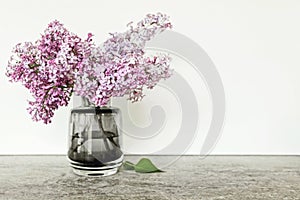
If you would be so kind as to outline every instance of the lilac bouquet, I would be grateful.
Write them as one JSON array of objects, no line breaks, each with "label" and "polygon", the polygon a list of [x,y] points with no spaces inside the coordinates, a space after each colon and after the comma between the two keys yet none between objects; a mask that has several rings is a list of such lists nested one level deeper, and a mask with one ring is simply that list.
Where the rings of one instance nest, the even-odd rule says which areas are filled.
[{"label": "lilac bouquet", "polygon": [[86,98],[92,103],[97,106],[106,105],[111,97],[121,97],[127,95],[129,100],[133,102],[141,100],[144,96],[143,91],[144,88],[152,89],[159,81],[171,77],[172,71],[169,67],[171,58],[165,54],[160,54],[152,56],[146,56],[144,50],[146,42],[150,40],[157,34],[162,32],[167,29],[172,27],[168,16],[160,13],[156,14],[149,14],[134,26],[130,23],[127,31],[120,33],[113,33],[102,45],[96,46],[92,39],[93,35],[89,33],[86,39],[82,39],[76,35],[68,31],[62,24],[57,21],[51,22],[38,40],[33,43],[29,42],[17,44],[9,61],[6,74],[12,82],[21,82],[30,92],[35,100],[29,102],[30,107],[28,109],[34,121],[42,120],[45,124],[50,123],[55,111],[58,107],[67,105],[73,93]]}]

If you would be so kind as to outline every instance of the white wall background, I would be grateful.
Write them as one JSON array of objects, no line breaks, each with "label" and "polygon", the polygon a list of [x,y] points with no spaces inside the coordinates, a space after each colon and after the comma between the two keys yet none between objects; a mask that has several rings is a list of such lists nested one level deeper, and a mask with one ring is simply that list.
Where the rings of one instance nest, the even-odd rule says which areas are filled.
[{"label": "white wall background", "polygon": [[[67,28],[83,37],[89,31],[96,35],[96,39],[99,43],[106,39],[108,32],[121,31],[130,20],[137,21],[147,13],[160,11],[169,14],[174,25],[174,30],[188,36],[204,48],[215,64],[222,78],[227,98],[226,120],[222,136],[212,153],[217,154],[300,154],[300,79],[300,28],[299,24],[300,16],[300,1],[294,0],[256,0],[250,1],[218,0],[208,1],[136,0],[125,1],[53,0],[49,1],[31,0],[10,0],[0,2],[0,66],[0,92],[2,96],[0,100],[1,109],[0,120],[0,154],[42,154],[46,153],[57,154],[65,154],[67,147],[67,131],[70,106],[57,111],[52,124],[46,126],[41,123],[32,122],[26,110],[27,104],[26,99],[31,97],[22,86],[9,83],[4,74],[6,66],[12,47],[19,42],[36,40],[51,20],[57,19],[64,23]],[[197,154],[200,150],[203,139],[204,128],[199,131],[198,136],[187,153]],[[135,153],[151,151],[151,146],[143,146],[129,142],[127,145],[135,148]],[[202,116],[206,114],[209,120],[211,110],[205,110],[210,104],[204,96],[199,105],[203,108]],[[160,93],[161,89],[156,89],[148,97],[148,102]],[[156,148],[168,142],[168,137],[164,137]],[[140,124],[148,123],[149,119],[145,118]],[[174,68],[179,70],[179,63]]]}]

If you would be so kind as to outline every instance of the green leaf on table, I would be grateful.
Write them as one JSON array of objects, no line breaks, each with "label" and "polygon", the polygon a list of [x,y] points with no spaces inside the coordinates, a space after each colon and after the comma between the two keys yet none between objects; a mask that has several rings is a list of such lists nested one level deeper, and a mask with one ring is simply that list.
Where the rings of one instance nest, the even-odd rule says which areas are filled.
[{"label": "green leaf on table", "polygon": [[152,161],[146,158],[142,158],[135,166],[135,168],[134,166],[136,172],[143,173],[150,173],[157,172],[161,172],[163,171],[159,169],[151,162]]},{"label": "green leaf on table", "polygon": [[142,173],[150,173],[159,172],[163,172],[163,171],[157,168],[150,160],[146,158],[142,158],[137,164],[134,164],[128,161],[125,161],[123,164],[123,169],[126,170],[135,170],[135,172]]},{"label": "green leaf on table", "polygon": [[126,170],[134,170],[135,169],[134,166],[136,166],[132,163],[128,161],[125,161],[123,164],[123,169]]}]

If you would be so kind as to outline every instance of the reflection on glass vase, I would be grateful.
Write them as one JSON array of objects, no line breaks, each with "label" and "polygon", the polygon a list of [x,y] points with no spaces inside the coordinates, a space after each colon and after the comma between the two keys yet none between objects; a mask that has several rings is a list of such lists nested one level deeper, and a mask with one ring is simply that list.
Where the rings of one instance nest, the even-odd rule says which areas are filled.
[{"label": "reflection on glass vase", "polygon": [[108,176],[116,173],[122,164],[123,158],[123,154],[120,147],[121,135],[120,137],[121,114],[119,109],[110,106],[96,107],[90,104],[86,98],[82,98],[82,104],[79,108],[72,109],[70,118],[69,137],[69,146],[68,155],[69,161],[74,173],[78,175],[91,176]]}]

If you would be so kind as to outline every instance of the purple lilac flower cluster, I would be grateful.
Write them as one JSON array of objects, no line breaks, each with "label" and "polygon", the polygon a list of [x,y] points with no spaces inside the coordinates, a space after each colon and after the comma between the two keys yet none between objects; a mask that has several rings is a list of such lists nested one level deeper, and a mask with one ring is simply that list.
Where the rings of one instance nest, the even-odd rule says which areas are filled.
[{"label": "purple lilac flower cluster", "polygon": [[88,41],[83,41],[77,36],[66,29],[57,21],[54,22],[50,23],[41,38],[34,43],[28,42],[17,44],[9,61],[6,74],[13,82],[21,82],[31,93],[33,95],[34,101],[29,101],[30,106],[28,110],[34,121],[43,120],[45,124],[50,123],[56,109],[60,106],[67,106],[72,94],[75,81],[75,75],[78,70],[84,61],[88,57],[90,50],[90,46]]},{"label": "purple lilac flower cluster", "polygon": [[41,38],[34,43],[28,42],[16,45],[8,64],[6,75],[14,82],[21,82],[33,95],[35,101],[29,101],[30,106],[28,110],[34,121],[42,120],[45,124],[50,123],[55,111],[58,107],[67,105],[73,92],[77,95],[85,97],[92,103],[98,106],[106,105],[111,97],[119,97],[127,95],[132,102],[141,100],[143,96],[143,90],[145,87],[151,89],[162,79],[165,79],[171,76],[172,72],[169,67],[170,57],[165,54],[160,54],[153,56],[146,56],[144,50],[146,42],[150,40],[157,34],[167,29],[172,27],[168,17],[169,16],[160,13],[148,15],[134,27],[129,23],[129,30],[122,33],[114,33],[102,46],[96,46],[92,41],[92,34],[88,34],[88,38],[83,40],[63,27],[63,25],[57,21],[50,23]]},{"label": "purple lilac flower cluster", "polygon": [[85,64],[81,66],[75,86],[74,90],[77,95],[87,97],[89,101],[99,106],[107,104],[111,97],[120,97],[128,94],[130,101],[135,102],[141,100],[143,96],[143,89],[145,86],[151,90],[161,79],[165,79],[171,76],[172,72],[169,67],[170,57],[165,54],[160,54],[153,56],[146,56],[144,50],[143,50],[147,41],[151,40],[155,35],[162,32],[167,29],[172,27],[168,16],[159,13],[157,14],[149,14],[141,21],[137,23],[136,28],[129,24],[129,30],[122,33],[117,33],[111,34],[111,37],[101,46],[97,47],[93,50],[89,60]]}]

